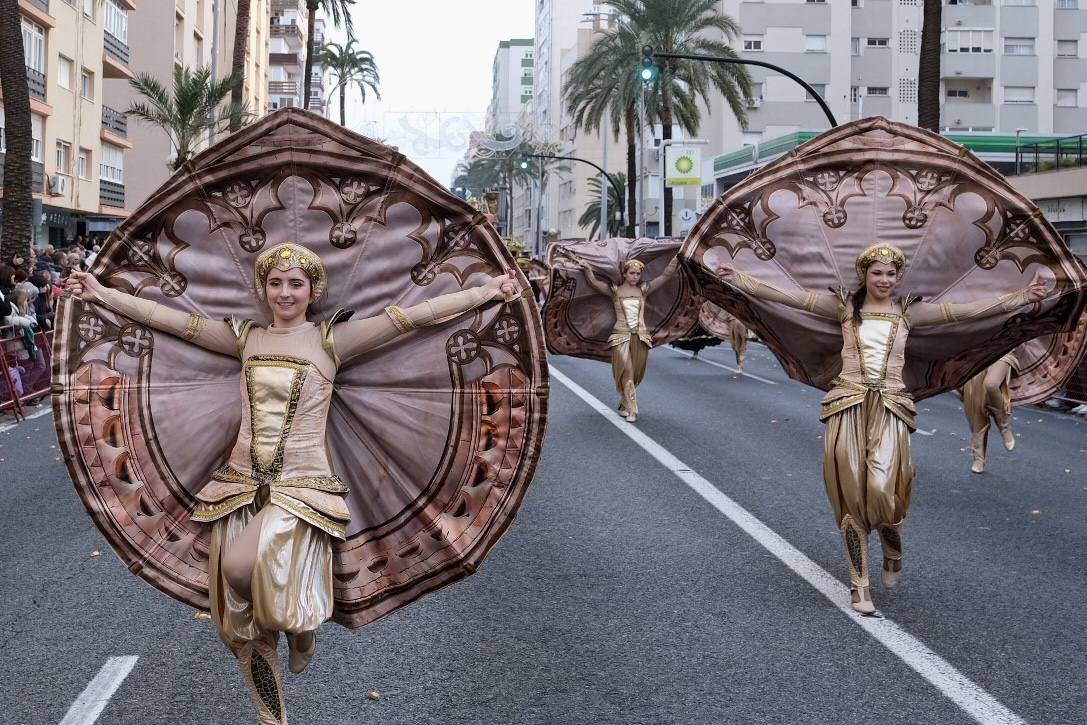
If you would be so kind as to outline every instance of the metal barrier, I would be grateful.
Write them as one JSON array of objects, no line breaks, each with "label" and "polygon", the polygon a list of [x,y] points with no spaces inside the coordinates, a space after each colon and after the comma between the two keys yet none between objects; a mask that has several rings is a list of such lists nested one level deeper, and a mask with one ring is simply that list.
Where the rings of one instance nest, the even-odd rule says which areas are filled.
[{"label": "metal barrier", "polygon": [[1077,135],[1017,146],[1016,153],[1015,174],[1025,174],[1071,167],[1084,166],[1087,162],[1085,135]]},{"label": "metal barrier", "polygon": [[47,397],[51,391],[52,332],[36,331],[34,335],[35,349],[32,353],[26,349],[21,328],[13,326],[0,328],[0,365],[3,381],[0,385],[0,413],[12,414],[17,420],[24,418],[26,405]]}]

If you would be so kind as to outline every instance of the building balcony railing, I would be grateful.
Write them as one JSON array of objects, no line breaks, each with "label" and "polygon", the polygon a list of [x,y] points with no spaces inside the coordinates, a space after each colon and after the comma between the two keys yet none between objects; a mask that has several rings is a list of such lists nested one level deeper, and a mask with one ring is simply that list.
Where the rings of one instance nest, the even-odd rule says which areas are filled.
[{"label": "building balcony railing", "polygon": [[27,66],[27,73],[29,92],[31,97],[42,101],[46,101],[46,75]]},{"label": "building balcony railing", "polygon": [[130,61],[130,51],[128,45],[117,38],[107,31],[103,33],[104,47],[105,52],[123,64],[128,65]]},{"label": "building balcony railing", "polygon": [[270,33],[272,37],[282,37],[288,39],[293,39],[299,43],[304,43],[304,33],[301,27],[297,24],[292,22],[288,23],[278,22],[273,18],[270,27]]},{"label": "building balcony railing", "polygon": [[270,95],[298,95],[299,85],[297,81],[269,81],[268,88]]},{"label": "building balcony railing", "polygon": [[127,137],[127,115],[110,107],[102,106],[102,129],[121,137]]},{"label": "building balcony railing", "polygon": [[[31,182],[31,193],[41,193],[43,189],[44,177],[44,166],[42,162],[31,161],[31,168],[32,175]],[[5,157],[5,153],[0,153],[0,187],[3,187],[3,169]]]},{"label": "building balcony railing", "polygon": [[114,182],[105,180],[100,180],[100,191],[99,200],[101,205],[119,208],[124,208],[125,202],[125,185]]},{"label": "building balcony railing", "polygon": [[299,10],[299,0],[271,0],[271,10],[274,15],[277,11],[294,10]]},{"label": "building balcony railing", "polygon": [[1087,164],[1087,135],[1079,135],[1030,144],[1024,144],[1016,148],[1016,173],[1034,173],[1071,167],[1080,167]]},{"label": "building balcony railing", "polygon": [[302,61],[302,56],[296,52],[291,52],[287,53],[269,53],[269,65],[292,66],[301,67]]}]

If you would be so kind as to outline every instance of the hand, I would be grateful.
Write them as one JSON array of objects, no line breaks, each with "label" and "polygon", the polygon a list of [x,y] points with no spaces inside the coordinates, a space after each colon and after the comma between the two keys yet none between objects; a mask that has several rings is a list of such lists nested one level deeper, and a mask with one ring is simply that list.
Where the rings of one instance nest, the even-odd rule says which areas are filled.
[{"label": "hand", "polygon": [[492,299],[498,296],[502,297],[504,301],[508,302],[512,301],[521,295],[522,289],[515,273],[512,269],[507,271],[504,275],[494,277],[482,286],[484,292],[488,299]]},{"label": "hand", "polygon": [[104,289],[98,280],[92,275],[86,272],[78,271],[73,271],[65,281],[64,293],[72,296],[83,301],[97,301],[102,295]]},{"label": "hand", "polygon": [[1036,271],[1032,280],[1028,286],[1023,291],[1026,302],[1031,303],[1039,302],[1045,298],[1047,290],[1047,286],[1040,273]]},{"label": "hand", "polygon": [[726,264],[720,264],[715,271],[716,276],[723,281],[730,284],[734,284],[737,278],[735,269],[731,266]]}]

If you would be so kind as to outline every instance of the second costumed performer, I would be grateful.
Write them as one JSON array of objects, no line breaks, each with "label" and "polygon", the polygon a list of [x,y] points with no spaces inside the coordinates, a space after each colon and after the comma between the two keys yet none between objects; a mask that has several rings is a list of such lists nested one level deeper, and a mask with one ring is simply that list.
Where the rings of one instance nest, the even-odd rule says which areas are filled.
[{"label": "second costumed performer", "polygon": [[906,260],[900,249],[888,244],[876,244],[864,250],[855,262],[859,287],[853,292],[826,293],[786,291],[725,265],[718,266],[718,277],[752,298],[782,304],[836,321],[842,326],[841,370],[822,402],[821,420],[826,423],[823,475],[826,491],[843,537],[850,569],[852,607],[863,615],[876,611],[869,587],[868,537],[873,530],[879,533],[883,554],[881,581],[887,589],[896,586],[902,567],[902,523],[909,509],[914,471],[911,458],[909,434],[915,429],[915,405],[903,379],[908,338],[913,329],[969,321],[1010,312],[1046,297],[1046,286],[1038,274],[1024,290],[992,299],[960,304],[928,304],[910,296],[895,295]]}]

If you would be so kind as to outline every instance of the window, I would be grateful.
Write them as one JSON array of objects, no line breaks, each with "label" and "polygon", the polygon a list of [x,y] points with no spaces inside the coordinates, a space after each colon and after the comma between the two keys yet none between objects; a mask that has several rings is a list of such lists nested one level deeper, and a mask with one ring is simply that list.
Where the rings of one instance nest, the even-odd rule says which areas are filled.
[{"label": "window", "polygon": [[81,81],[80,92],[83,97],[89,99],[93,99],[94,83],[94,74],[85,68],[83,68],[81,72]]},{"label": "window", "polygon": [[807,0],[805,1],[809,4],[825,4],[826,0]]},{"label": "window", "polygon": [[55,171],[60,174],[70,175],[71,171],[71,144],[63,141],[58,140],[56,144],[55,167]]},{"label": "window", "polygon": [[744,51],[763,51],[763,36],[752,36],[744,36],[742,40]]},{"label": "window", "polygon": [[[814,90],[819,97],[825,99],[826,93],[826,84],[816,84],[812,83],[814,84],[809,84]],[[811,94],[806,92],[806,99],[804,100],[814,101],[815,99]]]},{"label": "window", "polygon": [[826,52],[826,35],[805,35],[805,52]]},{"label": "window", "polygon": [[43,161],[42,154],[44,118],[36,114],[31,114],[32,128],[32,139],[31,160],[41,163]]},{"label": "window", "polygon": [[1004,102],[1008,104],[1034,104],[1034,87],[1004,86]]},{"label": "window", "polygon": [[21,16],[22,37],[23,43],[25,65],[29,68],[41,73],[45,74],[45,32],[43,28]]},{"label": "window", "polygon": [[1056,53],[1057,57],[1078,57],[1078,40],[1058,40]]},{"label": "window", "polygon": [[103,142],[101,149],[100,180],[123,184],[124,182],[123,167],[123,156],[122,149]]},{"label": "window", "polygon": [[58,68],[57,83],[61,87],[72,91],[72,81],[74,64],[72,60],[62,55],[58,56]]},{"label": "window", "polygon": [[946,96],[948,100],[961,99],[969,99],[969,89],[961,88],[958,89],[950,88],[946,92]]},{"label": "window", "polygon": [[870,96],[888,96],[889,92],[888,87],[874,87],[870,86],[866,88],[865,95]]},{"label": "window", "polygon": [[851,7],[855,7],[854,8],[863,6],[862,5],[861,0],[851,0]]},{"label": "window", "polygon": [[1078,0],[1056,0],[1056,5],[1054,6],[1058,9],[1078,9]]},{"label": "window", "polygon": [[83,14],[87,17],[93,20],[94,16],[94,12],[95,0],[83,0]]},{"label": "window", "polygon": [[859,86],[851,86],[850,91],[850,102],[854,104],[858,102],[859,94]]},{"label": "window", "polygon": [[128,13],[123,9],[113,0],[105,0],[104,7],[105,11],[104,22],[104,30],[123,43],[127,44]]},{"label": "window", "polygon": [[79,178],[85,180],[89,179],[90,169],[90,151],[86,149],[80,149],[78,157],[78,167],[77,169]]},{"label": "window", "polygon": [[1035,51],[1035,38],[1027,38],[1005,37],[1004,40],[1003,51],[1005,55],[1034,55]]},{"label": "window", "polygon": [[889,43],[889,39],[885,37],[881,38],[870,38],[872,37],[866,39],[866,46],[870,48],[883,48],[888,47]]},{"label": "window", "polygon": [[1078,107],[1078,93],[1077,89],[1057,89],[1056,94],[1056,106],[1061,107]]},{"label": "window", "polygon": [[948,53],[992,53],[992,30],[949,30],[945,31],[944,50]]},{"label": "window", "polygon": [[193,42],[195,57],[198,64],[204,64],[203,39],[194,33]]},{"label": "window", "polygon": [[1004,4],[1008,6],[1032,6],[1036,5],[1035,0],[1004,0]]},{"label": "window", "polygon": [[862,40],[858,37],[852,37],[850,45],[851,55],[856,56],[861,54],[860,47],[861,49],[860,40]]}]

